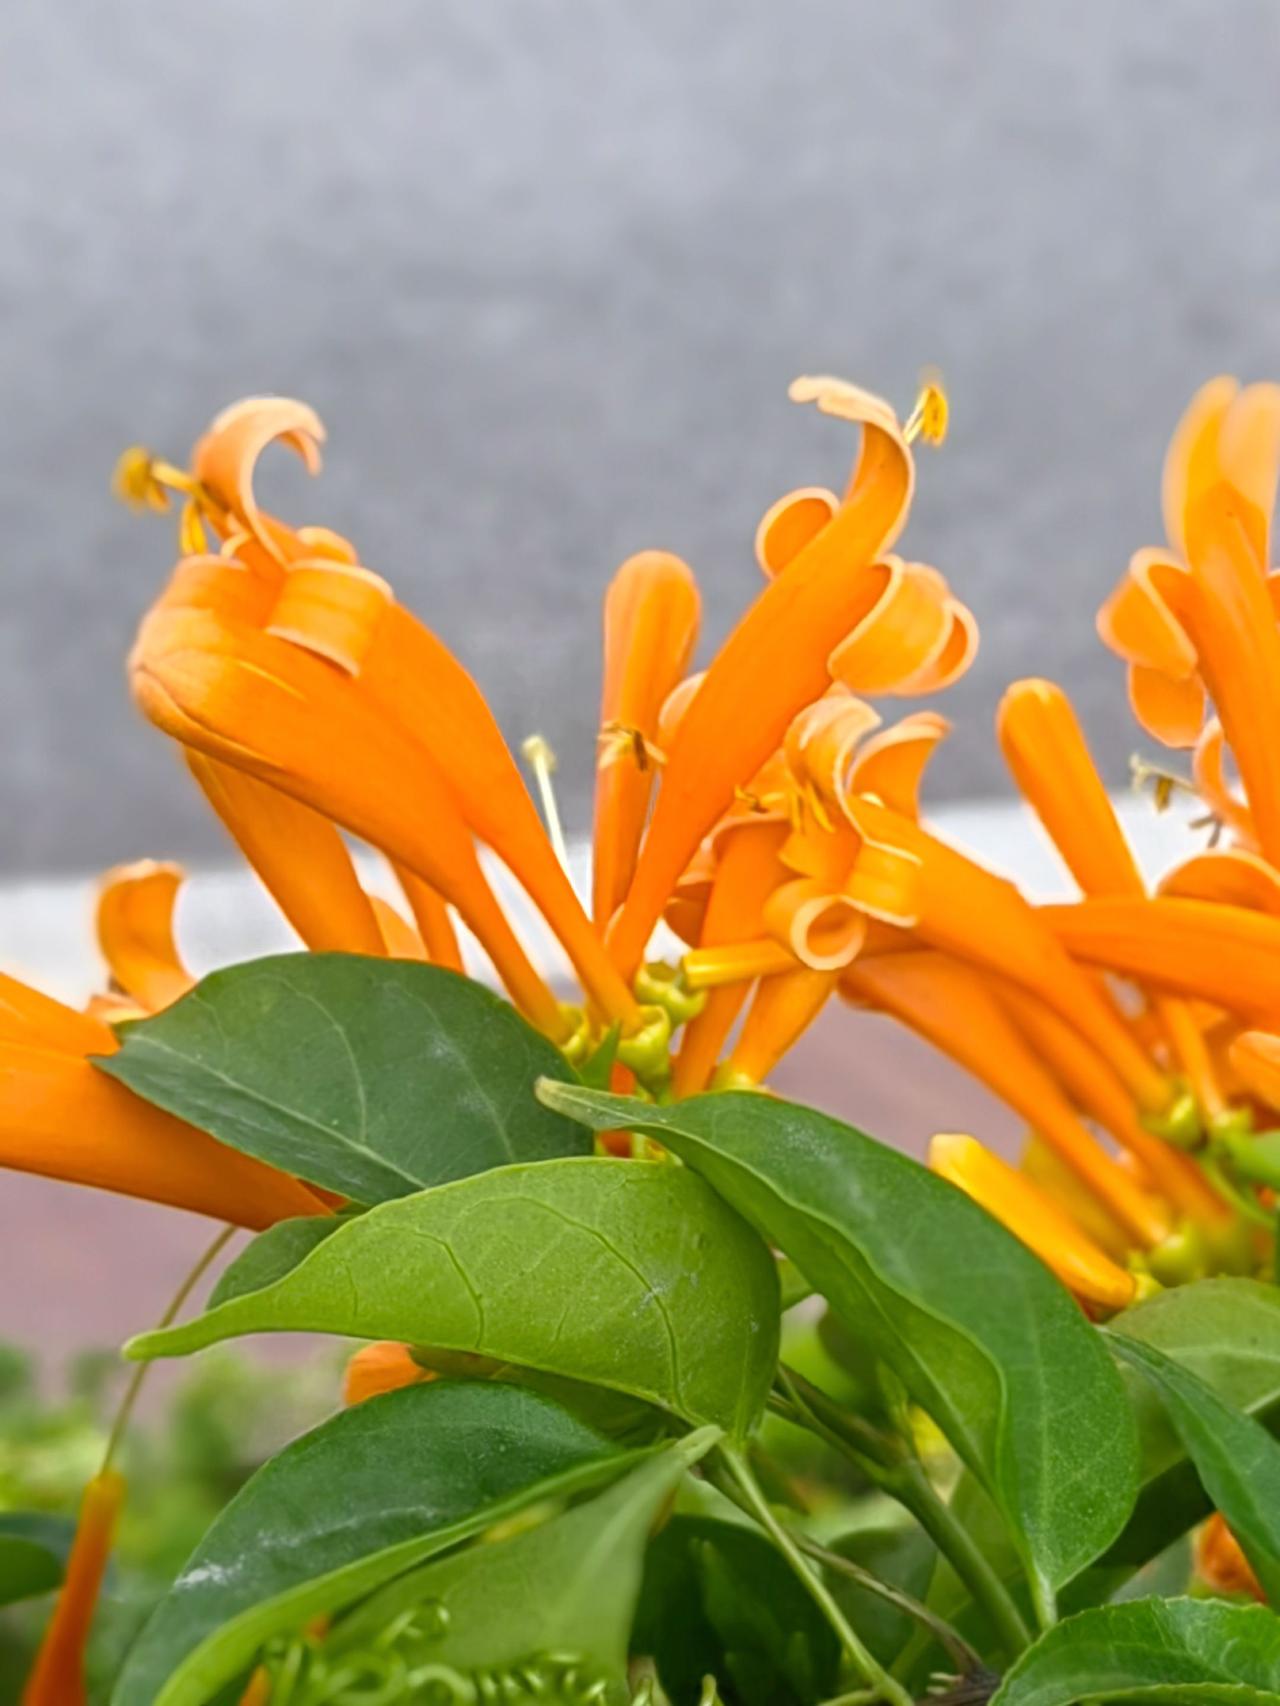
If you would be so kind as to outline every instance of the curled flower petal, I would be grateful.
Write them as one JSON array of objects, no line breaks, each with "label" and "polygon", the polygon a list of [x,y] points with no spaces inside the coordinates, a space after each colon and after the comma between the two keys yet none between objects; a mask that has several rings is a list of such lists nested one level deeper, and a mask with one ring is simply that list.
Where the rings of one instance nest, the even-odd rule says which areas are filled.
[{"label": "curled flower petal", "polygon": [[930,711],[919,711],[872,735],[859,748],[853,767],[850,786],[853,792],[871,796],[892,811],[914,819],[919,816],[919,791],[925,770],[939,744],[950,733],[951,725],[945,717]]},{"label": "curled flower petal", "polygon": [[1258,855],[1244,848],[1211,850],[1195,855],[1175,867],[1162,878],[1157,891],[1162,895],[1213,902],[1265,913],[1280,919],[1280,873]]},{"label": "curled flower petal", "polygon": [[1118,1167],[1078,1118],[1056,1082],[1020,1036],[978,975],[938,953],[915,951],[861,961],[842,976],[842,992],[894,1016],[968,1070],[1022,1116],[1141,1246],[1156,1244],[1170,1230],[1167,1214]]},{"label": "curled flower petal", "polygon": [[281,581],[278,597],[265,625],[266,632],[306,648],[352,675],[358,675],[369,653],[385,611],[392,600],[391,588],[382,578],[357,565],[300,562],[292,565]]},{"label": "curled flower petal", "polygon": [[108,1468],[90,1480],[82,1499],[75,1536],[55,1610],[48,1625],[22,1695],[22,1706],[86,1706],[88,1696],[85,1673],[85,1653],[126,1489],[123,1477]]},{"label": "curled flower petal", "polygon": [[1136,1299],[1135,1277],[1112,1261],[1059,1206],[1030,1180],[989,1151],[969,1134],[939,1134],[931,1140],[929,1166],[970,1196],[1035,1252],[1079,1298],[1108,1310],[1122,1310]]},{"label": "curled flower petal", "polygon": [[662,707],[685,671],[697,636],[701,603],[692,572],[682,560],[666,552],[646,551],[622,564],[609,589],[604,606],[604,667],[601,706],[601,748],[597,765],[593,857],[593,917],[606,923],[623,898],[632,876],[653,782],[653,754]]},{"label": "curled flower petal", "polygon": [[863,442],[850,485],[839,511],[767,585],[721,648],[683,717],[668,750],[660,792],[627,898],[610,939],[613,957],[627,978],[634,973],[668,896],[699,843],[729,806],[736,788],[747,782],[775,750],[795,713],[824,693],[830,681],[826,659],[881,594],[882,580],[871,567],[902,526],[912,486],[913,462],[899,423],[888,405],[855,389],[826,380],[796,382],[791,395],[863,425]]},{"label": "curled flower petal", "polygon": [[759,524],[755,539],[755,555],[762,572],[771,578],[782,572],[831,520],[838,510],[840,501],[834,493],[822,487],[808,487],[795,490],[777,501],[766,513]]},{"label": "curled flower petal", "polygon": [[317,414],[306,405],[287,398],[264,397],[247,399],[231,406],[216,418],[193,452],[193,474],[216,508],[258,543],[269,559],[282,563],[306,552],[295,533],[261,511],[254,496],[253,477],[259,456],[276,440],[296,451],[310,474],[318,473],[325,430]]},{"label": "curled flower petal", "polygon": [[831,892],[812,878],[797,878],[776,888],[764,905],[762,915],[765,926],[804,967],[815,971],[834,972],[853,962],[866,936],[867,917],[849,896]]},{"label": "curled flower petal", "polygon": [[142,861],[114,868],[101,879],[95,920],[99,944],[114,982],[146,1010],[156,1011],[170,1004],[192,987],[194,980],[181,961],[173,936],[173,912],[184,874],[180,866],[152,861]]},{"label": "curled flower petal", "polygon": [[952,597],[945,581],[933,568],[890,556],[872,566],[880,581],[879,595],[830,655],[828,665],[832,679],[861,694],[908,694],[942,690],[965,672],[977,651],[977,629],[969,612]]}]

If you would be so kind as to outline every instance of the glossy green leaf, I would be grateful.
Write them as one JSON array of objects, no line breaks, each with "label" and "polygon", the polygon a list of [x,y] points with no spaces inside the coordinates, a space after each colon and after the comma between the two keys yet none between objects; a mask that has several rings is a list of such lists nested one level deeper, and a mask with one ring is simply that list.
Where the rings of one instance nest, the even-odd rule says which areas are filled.
[{"label": "glossy green leaf", "polygon": [[804,1706],[835,1691],[840,1657],[836,1638],[809,1595],[772,1543],[753,1527],[708,1516],[675,1514],[653,1541],[646,1557],[643,1587],[632,1637],[632,1650],[655,1660],[662,1686],[674,1706],[700,1706],[703,1677],[714,1674],[741,1706]]},{"label": "glossy green leaf", "polygon": [[379,1206],[340,1228],[278,1282],[220,1305],[180,1326],[144,1335],[127,1348],[132,1357],[175,1356],[242,1333],[288,1330],[318,1331],[468,1352],[628,1393],[694,1422],[712,1422],[740,1439],[762,1412],[778,1354],[779,1296],[775,1262],[757,1235],[695,1173],[670,1164],[589,1157],[498,1169]]},{"label": "glossy green leaf", "polygon": [[1171,1358],[1140,1340],[1114,1335],[1115,1352],[1152,1384],[1193,1462],[1207,1496],[1224,1517],[1246,1553],[1272,1604],[1280,1603],[1280,1446],[1258,1422],[1225,1403],[1207,1384]]},{"label": "glossy green leaf", "polygon": [[147,1099],[232,1146],[360,1203],[381,1202],[504,1164],[585,1153],[589,1147],[573,1124],[538,1105],[531,1090],[538,1076],[571,1077],[561,1053],[502,1000],[480,984],[438,966],[342,954],[299,954],[264,958],[213,973],[174,1005],[124,1029],[121,1050],[98,1066]]},{"label": "glossy green leaf", "polygon": [[1137,1475],[1137,1437],[1122,1383],[1100,1338],[1043,1263],[966,1196],[910,1159],[821,1113],[757,1094],[718,1093],[665,1107],[648,1106],[557,1083],[538,1089],[546,1104],[599,1130],[627,1127],[648,1132],[672,1148],[791,1258],[854,1332],[894,1371],[990,1491],[1045,1599],[1114,1540],[1132,1507]]},{"label": "glossy green leaf", "polygon": [[69,1520],[32,1512],[0,1512],[0,1606],[49,1592],[61,1584],[66,1557],[74,1534],[74,1523]]},{"label": "glossy green leaf", "polygon": [[[1274,1434],[1280,1426],[1280,1289],[1243,1278],[1219,1278],[1171,1289],[1113,1319],[1110,1332],[1152,1346],[1204,1381],[1228,1406],[1254,1417]],[[1166,1549],[1177,1537],[1208,1515],[1211,1507],[1180,1438],[1148,1383],[1130,1376],[1131,1397],[1142,1439],[1142,1486],[1135,1510],[1124,1530],[1099,1564],[1117,1580]]]},{"label": "glossy green leaf", "polygon": [[1241,1607],[1214,1601],[1148,1599],[1088,1610],[1051,1628],[1011,1669],[990,1706],[1092,1706],[1096,1702],[1140,1701],[1155,1706],[1280,1706],[1280,1620],[1262,1606]]},{"label": "glossy green leaf", "polygon": [[325,1650],[330,1662],[387,1643],[386,1632],[414,1614],[417,1628],[395,1643],[413,1669],[419,1664],[448,1667],[468,1678],[480,1669],[491,1674],[555,1654],[578,1673],[581,1690],[604,1681],[612,1699],[629,1699],[625,1684],[630,1636],[641,1586],[644,1549],[658,1516],[687,1470],[723,1436],[710,1427],[671,1444],[602,1493],[534,1529],[429,1564],[388,1585],[337,1627]]},{"label": "glossy green leaf", "polygon": [[425,1558],[542,1498],[597,1485],[637,1462],[547,1400],[510,1386],[444,1382],[401,1389],[345,1411],[299,1439],[256,1473],[219,1516],[136,1642],[113,1694],[113,1706],[200,1706],[246,1668],[265,1639],[356,1601]]}]

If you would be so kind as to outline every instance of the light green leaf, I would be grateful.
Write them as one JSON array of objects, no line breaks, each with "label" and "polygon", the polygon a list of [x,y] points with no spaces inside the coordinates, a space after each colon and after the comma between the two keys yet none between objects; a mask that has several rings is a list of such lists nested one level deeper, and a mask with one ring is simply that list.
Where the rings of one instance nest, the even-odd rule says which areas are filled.
[{"label": "light green leaf", "polygon": [[560,1052],[501,999],[475,982],[438,966],[341,954],[296,954],[260,959],[214,973],[170,1008],[124,1029],[122,1048],[97,1064],[141,1096],[243,1152],[361,1203],[380,1202],[507,1163],[585,1153],[589,1147],[576,1127],[538,1105],[531,1090],[538,1076],[572,1077]]},{"label": "light green leaf", "polygon": [[463,1673],[493,1672],[557,1654],[578,1673],[580,1687],[605,1682],[610,1700],[629,1698],[625,1685],[629,1639],[641,1585],[644,1548],[657,1517],[688,1468],[722,1437],[718,1429],[706,1428],[668,1446],[600,1495],[521,1535],[466,1550],[418,1569],[390,1584],[337,1627],[324,1652],[331,1663],[370,1648],[395,1622],[415,1613],[423,1632],[404,1636],[397,1646],[412,1666],[430,1664]]},{"label": "light green leaf", "polygon": [[49,1592],[61,1584],[66,1557],[74,1534],[74,1523],[68,1520],[32,1512],[7,1512],[0,1514],[0,1606]]},{"label": "light green leaf", "polygon": [[206,1302],[206,1310],[274,1283],[286,1274],[345,1223],[341,1217],[315,1215],[281,1221],[255,1237],[221,1273]]},{"label": "light green leaf", "polygon": [[467,1352],[628,1393],[695,1423],[713,1422],[740,1439],[761,1414],[776,1363],[779,1322],[777,1266],[759,1237],[693,1172],[672,1164],[587,1157],[499,1169],[379,1206],[344,1225],[281,1279],[172,1329],[143,1335],[126,1348],[134,1358],[181,1355],[229,1337],[263,1331],[317,1331]]},{"label": "light green leaf", "polygon": [[1190,1456],[1210,1501],[1222,1514],[1241,1545],[1273,1605],[1280,1599],[1280,1446],[1257,1421],[1224,1403],[1206,1383],[1152,1346],[1117,1334],[1112,1341],[1118,1354],[1154,1386]]},{"label": "light green leaf", "polygon": [[223,1511],[141,1633],[117,1683],[112,1706],[199,1706],[247,1668],[264,1640],[352,1603],[432,1554],[545,1497],[555,1497],[608,1480],[637,1461],[546,1400],[514,1387],[453,1382],[403,1388],[347,1410],[296,1441],[256,1473]]},{"label": "light green leaf", "polygon": [[630,1127],[655,1136],[701,1172],[720,1193],[790,1257],[853,1331],[898,1375],[914,1399],[933,1417],[994,1499],[1039,1587],[1042,1603],[1113,1541],[1132,1507],[1137,1475],[1137,1437],[1124,1389],[1102,1341],[1066,1292],[1037,1258],[967,1197],[908,1158],[820,1113],[753,1093],[717,1093],[657,1108],[557,1083],[543,1083],[538,1092],[548,1105],[598,1130]]},{"label": "light green leaf", "polygon": [[1241,1607],[1214,1601],[1146,1599],[1086,1611],[1051,1628],[1011,1669],[990,1706],[1092,1706],[1096,1702],[1143,1702],[1155,1706],[1280,1706],[1280,1620],[1262,1606]]}]

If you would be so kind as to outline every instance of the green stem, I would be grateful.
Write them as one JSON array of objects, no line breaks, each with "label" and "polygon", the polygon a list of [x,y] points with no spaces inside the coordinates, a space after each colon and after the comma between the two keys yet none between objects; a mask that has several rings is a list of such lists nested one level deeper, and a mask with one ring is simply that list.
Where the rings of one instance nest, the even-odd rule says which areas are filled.
[{"label": "green stem", "polygon": [[[216,1258],[239,1229],[233,1225],[227,1225],[214,1238],[187,1273],[156,1325],[156,1331],[169,1326],[174,1320],[194,1288]],[[102,1461],[101,1472],[109,1469],[121,1444],[146,1377],[153,1364],[148,1361],[138,1365],[126,1388],[114,1419]]]},{"label": "green stem", "polygon": [[912,1696],[880,1664],[854,1631],[818,1573],[809,1566],[795,1540],[774,1514],[744,1456],[722,1445],[716,1455],[727,1472],[728,1487],[721,1482],[722,1487],[743,1508],[749,1512],[772,1539],[835,1632],[847,1657],[868,1685],[867,1701],[884,1701],[887,1706],[913,1706]]},{"label": "green stem", "polygon": [[872,1480],[913,1515],[948,1560],[975,1599],[985,1609],[999,1635],[1014,1655],[1027,1647],[1033,1636],[1006,1588],[962,1523],[934,1488],[921,1464],[901,1445],[858,1417],[843,1412],[815,1387],[785,1367],[780,1376],[796,1414],[795,1419],[853,1461]]},{"label": "green stem", "polygon": [[910,1616],[936,1639],[963,1675],[982,1669],[981,1657],[950,1624],[904,1590],[880,1579],[867,1569],[805,1537],[796,1536],[797,1544],[806,1555],[830,1569],[845,1575],[859,1586]]}]

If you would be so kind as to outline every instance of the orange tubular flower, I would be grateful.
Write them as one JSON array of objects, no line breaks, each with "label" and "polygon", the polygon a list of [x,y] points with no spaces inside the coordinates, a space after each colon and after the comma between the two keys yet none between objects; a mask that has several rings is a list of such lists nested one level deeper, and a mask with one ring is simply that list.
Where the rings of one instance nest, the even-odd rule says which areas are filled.
[{"label": "orange tubular flower", "polygon": [[653,782],[659,716],[664,702],[684,674],[696,640],[700,615],[700,597],[690,569],[680,559],[665,552],[646,551],[624,562],[612,581],[604,604],[604,663],[593,841],[593,917],[605,926],[624,897],[632,877]]},{"label": "orange tubular flower", "polygon": [[101,882],[96,915],[98,941],[114,983],[145,1010],[155,1011],[175,1001],[191,987],[194,981],[180,959],[173,937],[173,912],[184,872],[176,865],[142,861],[108,871]]},{"label": "orange tubular flower", "polygon": [[1265,1604],[1267,1596],[1238,1542],[1220,1513],[1215,1512],[1199,1531],[1196,1538],[1195,1559],[1197,1573],[1212,1591],[1219,1594],[1243,1594]]},{"label": "orange tubular flower", "polygon": [[724,1087],[741,1088],[764,1084],[779,1062],[818,1015],[836,986],[839,972],[802,968],[760,982],[738,1039],[719,1080]]},{"label": "orange tubular flower", "polygon": [[1241,1015],[1266,1021],[1280,1018],[1280,918],[1204,901],[1160,897],[1152,899],[1106,899],[1039,908],[1039,916],[1074,960],[1113,971],[1166,990],[1195,997]]},{"label": "orange tubular flower", "polygon": [[[762,907],[784,874],[778,857],[789,830],[785,820],[771,817],[742,818],[726,825],[716,837],[717,862],[699,938],[702,952],[751,939],[758,929]],[[711,988],[704,1009],[687,1024],[673,1070],[673,1092],[678,1096],[692,1095],[704,1089],[750,989],[749,977]]]},{"label": "orange tubular flower", "polygon": [[[997,717],[997,732],[1004,755],[1023,796],[1033,808],[1084,895],[1145,895],[1145,883],[1092,759],[1072,707],[1060,688],[1042,679],[1014,683],[1002,700]],[[1184,1003],[1166,997],[1158,998],[1158,1011],[1175,1052],[1195,1092],[1198,1105],[1209,1118],[1222,1113],[1224,1102],[1199,1030]]]},{"label": "orange tubular flower", "polygon": [[930,1142],[930,1167],[970,1196],[1035,1252],[1080,1299],[1111,1313],[1134,1302],[1138,1287],[1133,1275],[1116,1265],[1055,1202],[1026,1177],[991,1153],[969,1135],[940,1133]]},{"label": "orange tubular flower", "polygon": [[1142,1248],[1157,1244],[1170,1230],[1169,1214],[1114,1162],[1079,1119],[1057,1082],[1023,1041],[979,975],[937,953],[914,951],[858,962],[842,975],[841,990],[848,998],[891,1014],[968,1070],[1019,1113],[1090,1190]]},{"label": "orange tubular flower", "polygon": [[298,1181],[232,1149],[145,1102],[92,1066],[90,1055],[111,1055],[119,1046],[109,1027],[0,975],[0,1166],[93,1186],[167,1204],[255,1230],[293,1216],[328,1212],[318,1198]]},{"label": "orange tubular flower", "polygon": [[187,764],[211,806],[303,942],[317,952],[338,950],[376,955],[383,951],[382,936],[372,903],[360,885],[349,853],[339,831],[324,817],[255,776],[189,747],[185,752]]},{"label": "orange tubular flower", "polygon": [[[154,642],[149,632],[168,605],[210,608],[228,627],[211,649],[225,651],[227,672],[248,661],[237,642],[247,630],[284,642],[345,679],[347,704],[360,700],[365,714],[431,767],[432,785],[414,768],[415,791],[428,791],[445,816],[489,845],[519,878],[561,941],[591,998],[608,1018],[633,1031],[642,1022],[638,1006],[605,953],[545,835],[518,769],[483,696],[470,676],[436,637],[393,601],[388,585],[355,563],[347,542],[315,529],[294,533],[258,510],[251,482],[257,456],[276,437],[301,450],[313,471],[318,464],[319,422],[302,404],[259,399],[226,411],[196,451],[196,475],[212,506],[212,517],[247,568],[252,590],[198,585],[200,575],[178,571],[172,592],[143,627],[137,657],[143,665]],[[526,1011],[555,1036],[565,1027],[534,986],[522,954],[476,883],[475,860],[464,855],[459,870],[485,928],[476,930],[505,977],[515,975]],[[439,870],[387,840],[369,837],[476,925]],[[250,763],[244,766],[311,805],[310,792]],[[205,745],[203,749],[236,765],[236,753]],[[461,855],[459,835],[445,837]]]},{"label": "orange tubular flower", "polygon": [[167,596],[143,623],[131,662],[134,695],[150,719],[185,745],[266,781],[380,848],[455,905],[490,955],[517,1004],[552,1037],[567,1028],[558,1004],[526,957],[481,870],[470,834],[428,752],[402,726],[383,715],[346,673],[244,619],[260,596],[246,569],[207,557],[182,563]]},{"label": "orange tubular flower", "polygon": [[777,747],[793,717],[838,678],[857,690],[933,691],[964,671],[975,647],[972,621],[932,570],[879,559],[904,525],[914,477],[909,441],[891,408],[879,399],[836,380],[799,380],[790,395],[862,427],[862,449],[843,502],[837,505],[810,490],[795,494],[767,515],[760,534],[760,557],[772,578],[709,667],[667,753],[662,786],[629,894],[615,924],[610,950],[625,976],[632,976],[668,896],[699,843]]},{"label": "orange tubular flower", "polygon": [[89,1483],[82,1499],[75,1539],[68,1561],[62,1591],[21,1698],[21,1706],[85,1706],[88,1698],[84,1670],[85,1650],[125,1492],[123,1477],[106,1469]]},{"label": "orange tubular flower", "polygon": [[1171,1101],[1171,1085],[1119,1021],[1102,995],[1045,928],[1041,918],[1009,883],[990,874],[901,815],[861,797],[848,801],[847,810],[864,840],[846,891],[876,918],[913,928],[919,940],[1026,988],[1073,1025],[1110,1064],[1144,1112],[1161,1113]]}]

